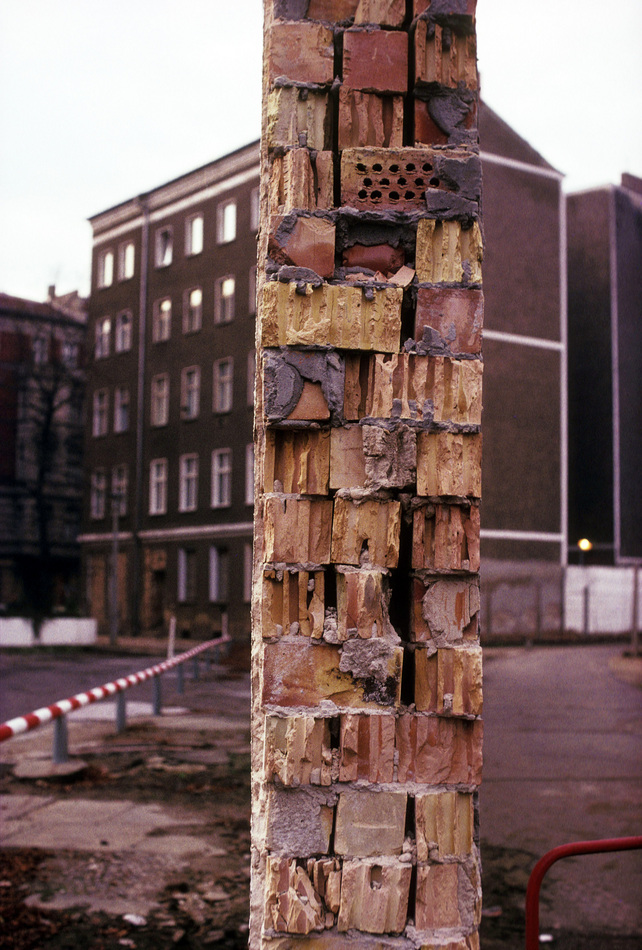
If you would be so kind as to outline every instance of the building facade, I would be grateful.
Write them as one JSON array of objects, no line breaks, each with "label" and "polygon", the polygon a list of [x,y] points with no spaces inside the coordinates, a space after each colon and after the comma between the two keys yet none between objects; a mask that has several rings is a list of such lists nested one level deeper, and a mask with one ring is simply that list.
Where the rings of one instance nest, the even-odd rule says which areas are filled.
[{"label": "building facade", "polygon": [[78,543],[82,502],[82,454],[86,302],[74,294],[57,297],[53,286],[45,304],[0,293],[0,518],[0,603],[2,611],[42,617],[56,613],[75,613],[80,606],[80,551]]},{"label": "building facade", "polygon": [[214,634],[227,624],[233,637],[247,637],[251,575],[253,476],[254,321],[258,198],[258,144],[253,144],[189,174],[90,218],[93,231],[92,288],[89,310],[90,376],[85,446],[86,496],[82,542],[85,592],[91,612],[99,621],[99,631],[162,633],[174,614],[179,634],[203,638]]}]

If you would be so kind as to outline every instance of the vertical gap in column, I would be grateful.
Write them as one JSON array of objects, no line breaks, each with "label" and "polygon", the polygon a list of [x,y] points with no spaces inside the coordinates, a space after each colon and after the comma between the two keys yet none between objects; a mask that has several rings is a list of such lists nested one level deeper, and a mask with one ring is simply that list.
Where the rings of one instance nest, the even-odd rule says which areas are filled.
[{"label": "vertical gap in column", "polygon": [[332,116],[332,136],[331,147],[333,155],[334,185],[334,207],[338,209],[341,205],[341,171],[340,167],[341,155],[339,148],[339,94],[340,86],[343,76],[343,32],[341,28],[335,27],[334,34],[334,71],[335,81],[330,92],[330,97]]},{"label": "vertical gap in column", "polygon": [[414,28],[413,24],[414,12],[414,0],[406,0],[406,14],[404,23],[408,38],[408,87],[404,105],[403,145],[414,147],[414,82],[415,66],[414,43]]}]

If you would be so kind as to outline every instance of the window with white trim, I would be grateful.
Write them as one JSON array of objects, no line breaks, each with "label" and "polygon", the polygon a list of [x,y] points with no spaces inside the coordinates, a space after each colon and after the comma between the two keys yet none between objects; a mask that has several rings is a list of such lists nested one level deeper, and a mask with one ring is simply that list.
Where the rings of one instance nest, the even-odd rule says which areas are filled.
[{"label": "window with white trim", "polygon": [[226,202],[219,204],[217,208],[217,243],[220,244],[228,243],[235,240],[236,236],[237,211],[236,200],[233,199]]},{"label": "window with white trim", "polygon": [[245,542],[244,547],[244,565],[243,588],[243,596],[244,602],[249,603],[251,600],[252,584],[253,552],[252,543]]},{"label": "window with white trim", "polygon": [[248,443],[246,447],[245,476],[245,505],[254,505],[254,443]]},{"label": "window with white trim", "polygon": [[209,552],[209,600],[214,603],[224,603],[228,601],[229,597],[229,553],[226,549],[211,545]]},{"label": "window with white trim", "polygon": [[61,356],[63,364],[68,368],[71,369],[77,368],[78,364],[79,351],[79,347],[78,343],[66,340],[63,340],[62,345]]},{"label": "window with white trim", "polygon": [[184,296],[183,315],[183,333],[188,333],[195,332],[201,329],[202,321],[202,289],[198,287],[185,292]]},{"label": "window with white trim", "polygon": [[233,399],[233,357],[215,361],[213,368],[213,411],[217,413],[223,413],[228,412],[232,409]]},{"label": "window with white trim", "polygon": [[151,426],[163,426],[168,423],[169,411],[169,375],[165,373],[153,377],[151,385]]},{"label": "window with white trim", "polygon": [[257,282],[257,267],[253,266],[249,272],[248,297],[248,314],[251,316],[256,314],[256,304]]},{"label": "window with white trim", "polygon": [[103,288],[111,286],[113,282],[114,268],[114,254],[112,250],[108,249],[99,253],[98,258],[97,283],[99,288]]},{"label": "window with white trim", "polygon": [[135,266],[135,247],[133,241],[127,241],[120,244],[118,250],[118,277],[119,281],[127,280],[134,276]]},{"label": "window with white trim", "polygon": [[255,379],[256,371],[256,353],[254,349],[248,353],[247,364],[247,406],[254,406]]},{"label": "window with white trim", "polygon": [[194,453],[181,455],[179,462],[179,511],[184,512],[197,510],[198,500],[198,455]]},{"label": "window with white trim", "polygon": [[173,253],[173,236],[171,227],[164,227],[157,229],[155,236],[155,264],[157,268],[167,267],[172,263]]},{"label": "window with white trim", "polygon": [[181,547],[178,550],[177,573],[177,598],[179,603],[191,603],[195,601],[196,597],[196,570],[197,562],[195,549]]},{"label": "window with white trim", "polygon": [[167,458],[152,460],[150,466],[149,509],[150,515],[163,514],[167,512]]},{"label": "window with white trim", "polygon": [[219,324],[231,322],[234,318],[235,306],[235,280],[234,276],[229,275],[217,280],[215,288],[215,323]]},{"label": "window with white trim", "polygon": [[200,367],[196,366],[183,368],[181,375],[181,417],[184,419],[196,419],[199,413],[200,399]]},{"label": "window with white trim", "polygon": [[257,231],[259,226],[260,198],[260,190],[258,186],[252,190],[250,197],[250,227],[252,231]]},{"label": "window with white trim", "polygon": [[129,309],[118,313],[116,317],[115,326],[115,352],[125,352],[130,350],[132,345],[132,315]]},{"label": "window with white trim", "polygon": [[92,432],[94,437],[103,436],[107,434],[108,430],[108,389],[95,390],[93,397]]},{"label": "window with white trim", "polygon": [[114,433],[121,433],[129,430],[130,408],[130,393],[128,388],[124,387],[116,387],[114,391]]},{"label": "window with white trim", "polygon": [[186,221],[185,252],[187,256],[193,256],[201,253],[203,249],[203,227],[204,221],[202,212],[189,217]]},{"label": "window with white trim", "polygon": [[90,494],[90,515],[92,519],[101,519],[105,517],[106,509],[106,489],[107,483],[105,469],[97,469],[91,473]]},{"label": "window with white trim", "polygon": [[168,340],[171,334],[171,329],[172,307],[171,298],[163,298],[154,302],[153,309],[153,321],[152,336],[153,342],[160,342]]},{"label": "window with white trim", "polygon": [[117,513],[120,518],[127,514],[128,468],[127,464],[120,464],[112,468],[111,492],[112,496],[112,503],[117,509]]},{"label": "window with white trim", "polygon": [[49,347],[49,341],[47,337],[43,336],[38,336],[33,338],[32,343],[32,351],[33,361],[35,365],[45,365],[48,359]]},{"label": "window with white trim", "polygon": [[211,506],[214,508],[227,507],[231,505],[232,465],[232,453],[230,449],[226,448],[212,451],[212,465]]},{"label": "window with white trim", "polygon": [[95,329],[95,344],[94,353],[95,359],[105,358],[110,355],[111,320],[110,317],[103,317],[96,322]]}]

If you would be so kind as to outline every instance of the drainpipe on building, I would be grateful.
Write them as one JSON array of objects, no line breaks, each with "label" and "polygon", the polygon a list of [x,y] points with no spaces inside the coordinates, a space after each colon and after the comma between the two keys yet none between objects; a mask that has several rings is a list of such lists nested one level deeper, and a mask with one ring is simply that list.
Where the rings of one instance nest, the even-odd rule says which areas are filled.
[{"label": "drainpipe on building", "polygon": [[132,631],[135,636],[141,632],[140,611],[142,580],[142,555],[140,535],[143,509],[144,404],[146,356],[146,330],[149,234],[149,210],[145,196],[140,196],[137,200],[143,217],[141,240],[141,273],[139,293],[139,329],[138,352],[137,391],[135,479],[134,517],[133,532],[133,568],[132,572],[133,582],[131,607]]}]

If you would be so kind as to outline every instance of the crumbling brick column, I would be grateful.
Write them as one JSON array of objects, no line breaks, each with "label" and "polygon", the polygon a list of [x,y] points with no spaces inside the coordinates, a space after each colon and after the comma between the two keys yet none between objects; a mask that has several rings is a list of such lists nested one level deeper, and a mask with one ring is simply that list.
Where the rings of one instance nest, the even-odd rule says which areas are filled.
[{"label": "crumbling brick column", "polygon": [[253,600],[253,837],[250,946],[256,950],[371,948],[476,950],[481,898],[475,797],[481,776],[481,653],[479,643],[479,544],[482,292],[481,287],[480,163],[478,152],[474,0],[265,0],[264,100],[257,338],[255,559]]}]

